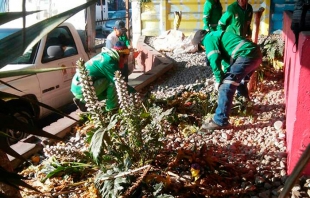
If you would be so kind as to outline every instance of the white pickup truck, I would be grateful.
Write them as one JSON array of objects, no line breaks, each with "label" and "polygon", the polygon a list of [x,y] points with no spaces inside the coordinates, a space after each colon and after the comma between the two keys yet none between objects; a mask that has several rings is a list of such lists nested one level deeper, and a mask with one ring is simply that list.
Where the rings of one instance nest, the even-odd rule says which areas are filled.
[{"label": "white pickup truck", "polygon": [[[80,57],[86,61],[89,60],[89,56],[86,52],[80,36],[74,26],[68,23],[64,23],[43,37],[39,42],[20,57],[7,66],[3,67],[0,71],[23,69],[36,69],[75,66],[77,61]],[[1,80],[22,91],[22,92],[11,88],[3,84],[0,84],[0,91],[12,93],[16,95],[28,97],[48,105],[55,108],[59,108],[71,102],[74,95],[70,92],[71,80],[77,69],[73,68],[50,72],[6,78]],[[44,108],[32,105],[22,100],[13,99],[11,100],[6,100],[6,105],[13,115],[24,122],[32,122],[34,118],[40,118],[45,116],[51,112]],[[7,128],[7,132],[17,139],[21,139],[25,137],[24,132],[9,130]],[[0,38],[6,36],[18,30],[16,29],[0,29]]]}]

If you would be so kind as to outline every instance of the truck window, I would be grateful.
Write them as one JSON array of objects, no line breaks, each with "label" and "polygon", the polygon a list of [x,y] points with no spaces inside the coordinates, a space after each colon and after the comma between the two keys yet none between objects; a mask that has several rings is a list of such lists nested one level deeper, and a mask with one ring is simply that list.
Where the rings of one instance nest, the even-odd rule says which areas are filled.
[{"label": "truck window", "polygon": [[[33,64],[36,56],[38,45],[39,47],[38,43],[31,48],[27,49],[25,53],[21,56],[17,58],[9,64]],[[14,33],[15,33],[21,29],[19,28],[0,28],[0,39],[6,38],[7,37]]]},{"label": "truck window", "polygon": [[46,42],[42,59],[43,64],[44,63],[76,55],[78,54],[76,46],[73,38],[71,33],[67,27],[58,27],[48,34]]},{"label": "truck window", "polygon": [[35,58],[37,53],[38,47],[40,42],[39,42],[31,48],[27,50],[24,54],[16,59],[12,62],[9,64],[34,64]]}]

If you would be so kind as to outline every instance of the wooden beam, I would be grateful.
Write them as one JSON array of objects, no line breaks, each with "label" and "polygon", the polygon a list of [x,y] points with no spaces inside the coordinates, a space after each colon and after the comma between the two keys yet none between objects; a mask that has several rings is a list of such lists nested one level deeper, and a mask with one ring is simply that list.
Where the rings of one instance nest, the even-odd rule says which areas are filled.
[{"label": "wooden beam", "polygon": [[[96,32],[95,28],[96,22],[95,18],[96,14],[96,5],[94,4],[90,6],[86,9],[86,17],[87,15],[86,24],[86,29],[85,27],[86,35],[86,41],[87,47],[89,52],[95,52],[95,40]],[[91,0],[86,0],[89,1]]]},{"label": "wooden beam", "polygon": [[126,11],[126,24],[127,32],[127,36],[129,39],[130,41],[130,36],[131,34],[129,26],[129,19],[130,21],[129,16],[129,0],[127,0],[125,1]]}]

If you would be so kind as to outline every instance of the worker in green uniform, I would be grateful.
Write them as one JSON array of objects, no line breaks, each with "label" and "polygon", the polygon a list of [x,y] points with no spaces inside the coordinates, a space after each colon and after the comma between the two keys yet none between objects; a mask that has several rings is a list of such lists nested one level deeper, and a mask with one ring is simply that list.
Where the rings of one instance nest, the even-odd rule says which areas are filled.
[{"label": "worker in green uniform", "polygon": [[222,15],[222,7],[220,1],[221,0],[206,0],[204,4],[203,17],[203,25],[204,23],[203,29],[207,31],[212,31],[216,30],[216,29],[218,22]]},{"label": "worker in green uniform", "polygon": [[[215,78],[214,88],[218,91],[218,105],[215,114],[210,122],[203,124],[203,128],[208,129],[218,129],[227,127],[229,124],[229,115],[231,110],[233,98],[236,91],[241,95],[249,99],[245,78],[249,78],[259,66],[262,60],[260,49],[256,44],[242,37],[230,32],[219,31],[215,31],[208,33],[204,30],[198,30],[195,34],[191,44],[196,44],[200,45],[205,49],[207,58],[209,60],[212,71]],[[224,65],[221,64],[222,61],[229,63]]]},{"label": "worker in green uniform", "polygon": [[225,31],[234,33],[248,39],[251,39],[252,33],[251,26],[250,28],[252,18],[253,16],[253,10],[252,6],[248,3],[248,0],[237,0],[237,1],[229,5],[226,12],[223,14],[218,23],[217,31],[218,30],[225,30]]},{"label": "worker in green uniform", "polygon": [[[120,67],[122,67],[127,59],[130,51],[123,42],[121,47],[119,44],[117,49],[114,48],[110,49],[103,47],[101,53],[95,56],[85,63],[85,66],[88,71],[88,75],[90,76],[93,81],[93,85],[97,96],[99,101],[106,99],[106,105],[105,109],[108,111],[118,108],[118,99],[115,84],[114,76],[116,71],[120,70]],[[75,97],[74,102],[82,111],[86,111],[85,105],[83,100],[83,96],[80,74],[77,70],[74,76],[71,85],[71,91]],[[130,92],[134,92],[133,88],[128,86]]]}]

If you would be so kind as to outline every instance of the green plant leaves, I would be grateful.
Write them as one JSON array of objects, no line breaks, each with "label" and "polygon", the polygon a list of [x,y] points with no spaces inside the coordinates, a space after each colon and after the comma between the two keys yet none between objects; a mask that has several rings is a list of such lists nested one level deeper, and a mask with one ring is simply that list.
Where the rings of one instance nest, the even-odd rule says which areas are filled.
[{"label": "green plant leaves", "polygon": [[[1,25],[16,19],[21,18],[24,16],[24,13],[22,12],[7,12],[5,13],[0,13],[0,25]],[[42,10],[39,10],[35,11],[25,12],[25,15],[29,15],[35,13],[39,12]]]},{"label": "green plant leaves", "polygon": [[[0,40],[0,69],[2,68],[23,54],[26,49],[39,42],[41,38],[63,22],[78,12],[97,2],[96,0],[91,0],[86,3],[67,11],[26,28],[24,28]],[[6,114],[0,113],[1,127],[12,127],[20,129],[28,133],[55,139],[61,139],[35,127],[31,124],[24,123]],[[35,191],[39,191],[21,180],[26,178],[14,173],[9,173],[0,166],[0,181],[19,189],[19,185]],[[6,13],[0,13],[0,25],[29,14],[35,13],[40,11],[34,11],[32,12]],[[8,144],[5,136],[1,135],[0,140],[0,149],[10,155],[23,160],[25,159],[12,149]],[[0,92],[1,97],[11,97],[31,101],[31,102],[57,112],[74,120],[77,120],[56,110],[42,103],[10,94],[2,92]],[[14,71],[11,73],[7,72],[6,74],[2,73],[0,78],[6,77],[14,75],[15,76],[14,72],[20,72],[16,75],[26,75],[28,72],[35,73],[47,71]],[[0,193],[0,197],[4,194]]]},{"label": "green plant leaves", "polygon": [[93,158],[98,165],[100,158],[100,157],[109,146],[109,145],[113,144],[111,142],[110,136],[108,134],[108,130],[106,129],[102,129],[102,128],[98,130],[97,130],[92,137],[91,143],[90,146],[90,150]]},{"label": "green plant leaves", "polygon": [[55,158],[52,159],[52,163],[45,167],[46,168],[41,171],[44,172],[48,175],[40,181],[43,183],[48,179],[55,176],[64,175],[80,172],[84,171],[86,167],[87,168],[92,167],[91,165],[82,163],[73,162],[63,163],[59,163]]},{"label": "green plant leaves", "polygon": [[119,169],[117,168],[112,169],[114,170],[108,170],[106,173],[102,172],[97,175],[95,179],[95,184],[98,189],[101,196],[102,197],[116,198],[120,196],[124,189],[124,185],[130,183],[130,180],[126,177],[118,177],[113,179],[114,176],[118,174],[116,173],[121,173]]}]

